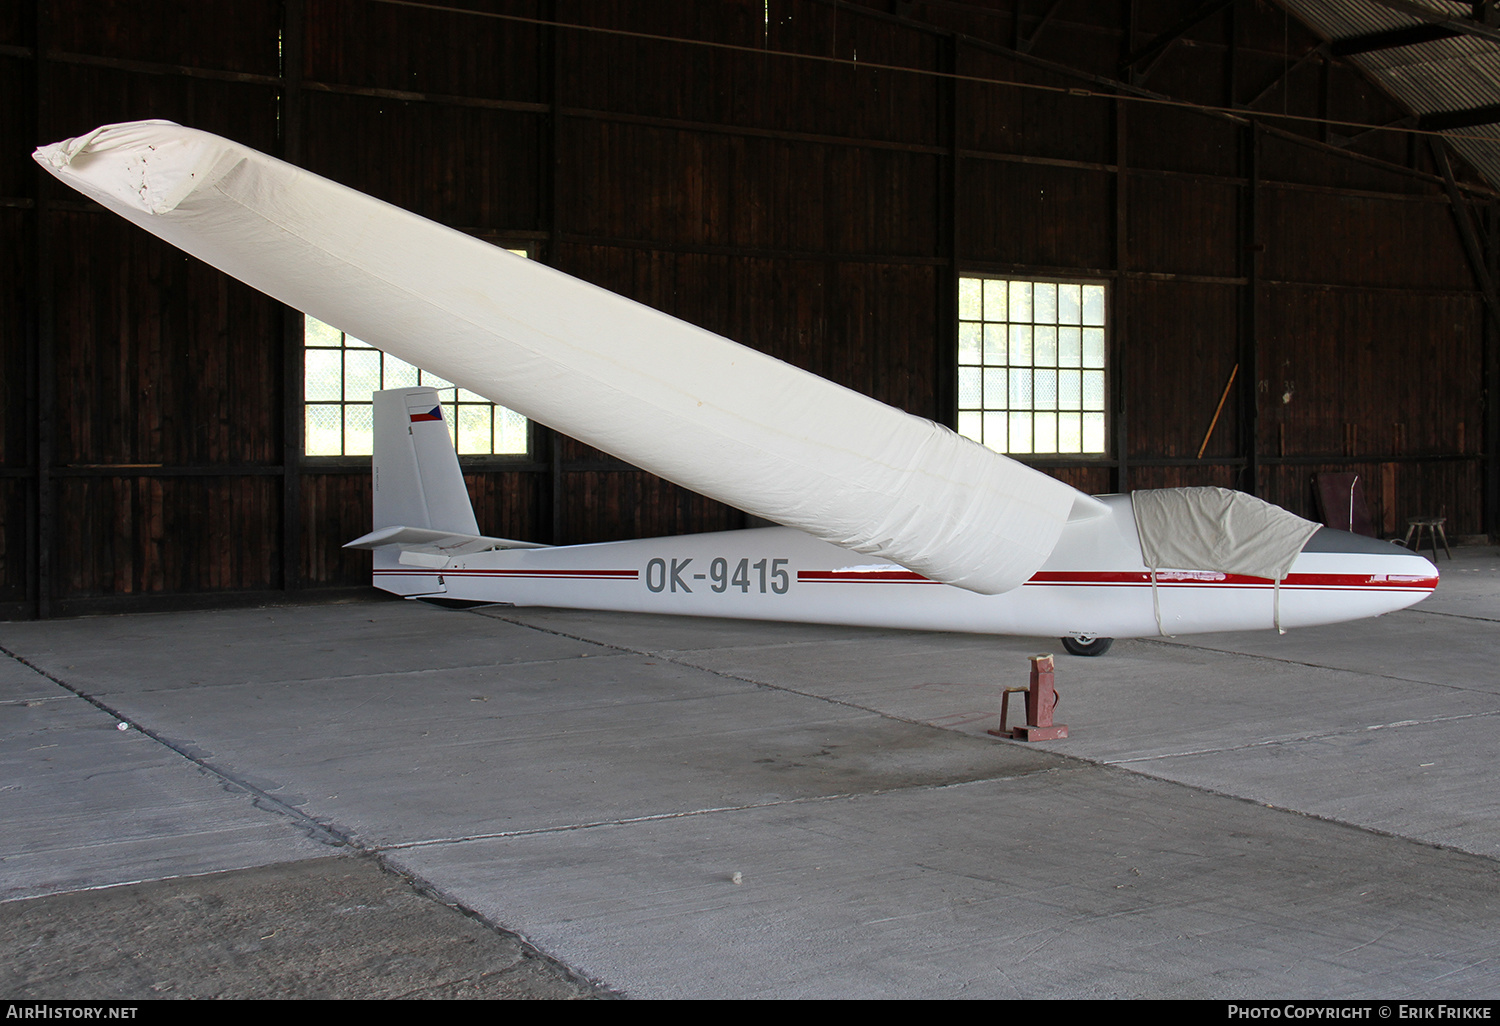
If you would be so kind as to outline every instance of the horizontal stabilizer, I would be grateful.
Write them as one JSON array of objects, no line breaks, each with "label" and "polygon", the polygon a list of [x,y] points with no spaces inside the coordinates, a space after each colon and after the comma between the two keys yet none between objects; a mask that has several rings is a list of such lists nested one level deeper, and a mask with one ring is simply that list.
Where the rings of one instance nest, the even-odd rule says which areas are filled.
[{"label": "horizontal stabilizer", "polygon": [[376,550],[393,547],[403,552],[411,552],[450,557],[494,550],[549,548],[545,544],[475,535],[450,533],[438,530],[405,526],[393,526],[379,529],[345,544],[344,548]]}]

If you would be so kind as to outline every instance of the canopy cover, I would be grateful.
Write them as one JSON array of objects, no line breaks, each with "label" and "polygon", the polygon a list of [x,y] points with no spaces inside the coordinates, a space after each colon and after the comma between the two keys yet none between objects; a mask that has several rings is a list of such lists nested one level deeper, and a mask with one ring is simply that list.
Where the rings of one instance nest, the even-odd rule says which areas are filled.
[{"label": "canopy cover", "polygon": [[1153,570],[1165,569],[1214,571],[1277,580],[1284,579],[1302,548],[1321,526],[1248,494],[1217,487],[1199,487],[1136,491],[1131,496],[1145,565]]},{"label": "canopy cover", "polygon": [[36,151],[36,159],[59,179],[129,220],[246,283],[356,337],[677,484],[855,551],[886,558],[934,579],[984,593],[1002,593],[1029,579],[1052,551],[1069,516],[1096,516],[1103,507],[1070,487],[951,432],[718,336],[225,139],[165,122],[151,121],[110,126]]}]

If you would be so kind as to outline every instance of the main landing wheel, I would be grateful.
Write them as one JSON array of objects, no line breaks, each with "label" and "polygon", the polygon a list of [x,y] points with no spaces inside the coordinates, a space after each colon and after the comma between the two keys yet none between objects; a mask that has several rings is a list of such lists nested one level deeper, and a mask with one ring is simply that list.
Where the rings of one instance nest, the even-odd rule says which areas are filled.
[{"label": "main landing wheel", "polygon": [[1113,643],[1113,638],[1098,638],[1090,636],[1073,637],[1069,636],[1061,639],[1064,648],[1071,654],[1077,656],[1100,656],[1106,653]]}]

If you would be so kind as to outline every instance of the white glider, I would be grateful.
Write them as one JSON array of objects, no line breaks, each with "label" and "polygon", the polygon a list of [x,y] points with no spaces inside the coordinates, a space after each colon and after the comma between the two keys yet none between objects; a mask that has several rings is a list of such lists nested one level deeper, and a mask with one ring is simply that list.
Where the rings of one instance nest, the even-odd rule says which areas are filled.
[{"label": "white glider", "polygon": [[62,181],[140,226],[273,297],[391,353],[669,480],[785,527],[576,547],[546,547],[481,536],[430,389],[377,394],[375,532],[350,544],[374,550],[376,586],[414,597],[1053,636],[1090,639],[1326,623],[1387,612],[1419,601],[1438,583],[1433,565],[1406,550],[1317,526],[1249,496],[1221,489],[1172,489],[1096,499],[947,430],[730,341],[217,136],[157,121],[114,125],[37,150],[36,159]]}]

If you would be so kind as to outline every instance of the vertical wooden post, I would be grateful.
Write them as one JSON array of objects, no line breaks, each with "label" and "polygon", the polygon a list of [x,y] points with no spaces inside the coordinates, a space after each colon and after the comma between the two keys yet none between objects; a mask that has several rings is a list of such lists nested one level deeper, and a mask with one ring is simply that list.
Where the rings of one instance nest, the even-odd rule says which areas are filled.
[{"label": "vertical wooden post", "polygon": [[1253,495],[1260,495],[1258,435],[1259,410],[1257,389],[1260,378],[1258,358],[1258,290],[1260,255],[1264,248],[1259,236],[1259,195],[1260,137],[1257,123],[1252,119],[1243,132],[1244,146],[1243,158],[1246,181],[1239,236],[1242,274],[1247,284],[1242,288],[1239,348],[1240,384],[1239,393],[1240,447],[1245,461],[1239,489]]},{"label": "vertical wooden post", "polygon": [[[302,587],[301,563],[302,515],[300,491],[305,418],[303,398],[305,393],[304,374],[305,327],[302,312],[282,306],[283,400],[282,503],[282,590],[291,595]],[[301,166],[302,78],[305,11],[303,0],[284,0],[282,29],[279,139],[282,160]]]},{"label": "vertical wooden post", "polygon": [[[36,295],[33,356],[27,361],[33,372],[32,409],[35,424],[30,451],[34,473],[28,522],[31,557],[28,562],[30,580],[28,590],[36,617],[44,619],[52,615],[54,526],[56,515],[55,480],[51,472],[54,459],[56,392],[55,386],[54,307],[55,281],[47,195],[52,186],[49,175],[38,166],[32,169],[37,184],[33,211]],[[47,23],[49,14],[47,0],[38,0],[33,4],[32,79],[36,133],[49,130],[45,62],[49,41]]]}]

